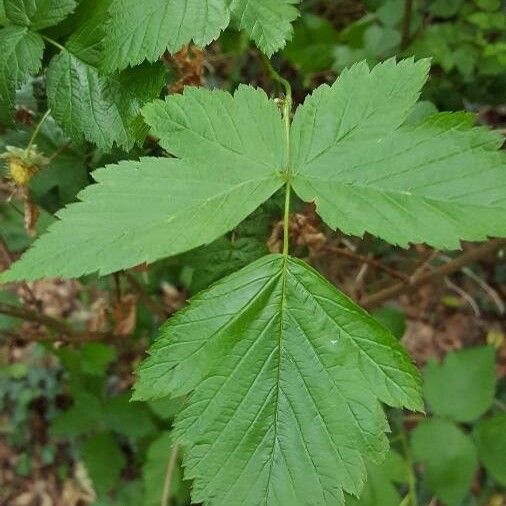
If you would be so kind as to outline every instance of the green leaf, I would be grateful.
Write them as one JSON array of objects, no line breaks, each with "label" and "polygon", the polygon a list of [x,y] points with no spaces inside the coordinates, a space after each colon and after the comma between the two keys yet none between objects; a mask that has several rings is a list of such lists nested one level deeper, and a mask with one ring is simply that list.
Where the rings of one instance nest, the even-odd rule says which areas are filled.
[{"label": "green leaf", "polygon": [[225,0],[152,0],[148,2],[140,2],[136,0],[115,0],[109,9],[110,20],[106,29],[106,36],[104,42],[103,67],[111,71],[123,69],[130,65],[136,65],[147,59],[153,63],[167,50],[172,53],[177,51],[192,41],[199,46],[204,46],[216,39],[229,22],[229,15]]},{"label": "green leaf", "polygon": [[459,422],[470,422],[482,415],[491,407],[494,396],[496,383],[495,364],[495,353],[493,347],[478,347],[466,350],[451,352],[446,355],[443,363],[439,365],[433,360],[428,363],[424,376],[424,394],[433,412],[437,415],[450,418]]},{"label": "green leaf", "polygon": [[466,434],[451,421],[435,418],[418,425],[412,432],[412,449],[415,460],[425,464],[425,479],[430,490],[449,506],[459,506],[469,493],[471,488],[473,478],[478,466],[475,447],[470,437]]},{"label": "green leaf", "polygon": [[293,188],[304,201],[315,201],[318,212],[327,224],[346,233],[361,236],[367,231],[391,243],[406,246],[410,243],[424,242],[441,249],[459,248],[459,240],[483,240],[490,236],[506,236],[506,168],[504,153],[496,151],[502,144],[500,136],[481,128],[472,128],[467,115],[446,113],[433,115],[418,125],[402,125],[414,106],[429,69],[429,62],[406,59],[396,64],[392,59],[378,65],[371,71],[364,62],[343,72],[332,87],[324,85],[317,89],[296,112],[292,127],[291,154]]},{"label": "green leaf", "polygon": [[109,364],[115,360],[117,355],[114,347],[105,344],[103,343],[94,342],[90,343],[87,343],[82,346],[80,350],[80,362],[82,371],[87,374],[99,376],[103,376],[108,368]]},{"label": "green leaf", "polygon": [[48,67],[47,82],[47,90],[48,100],[53,116],[71,138],[80,143],[84,138],[105,150],[110,149],[115,144],[127,150],[131,148],[137,139],[137,122],[141,107],[148,101],[158,96],[164,80],[164,71],[161,65],[144,65],[117,75],[101,76],[96,68],[65,49],[52,59]]},{"label": "green leaf", "polygon": [[99,496],[104,495],[116,486],[120,478],[120,474],[126,463],[125,458],[118,443],[113,435],[108,432],[102,432],[96,434],[91,437],[83,444],[81,452],[83,461],[93,484],[95,490]]},{"label": "green leaf", "polygon": [[243,267],[268,253],[268,249],[264,243],[252,238],[240,238],[234,241],[229,240],[225,238],[221,238],[211,244],[197,249],[181,256],[180,261],[185,267],[191,269],[191,279],[188,288],[194,293],[206,288],[212,283],[225,276]]},{"label": "green leaf", "polygon": [[229,0],[232,22],[232,24],[237,28],[246,32],[249,38],[253,40],[260,49],[269,57],[277,51],[285,46],[287,40],[291,39],[293,31],[291,23],[298,17],[299,13],[295,5],[299,4],[300,0]]},{"label": "green leaf", "polygon": [[[149,446],[146,461],[143,467],[143,479],[145,491],[143,506],[159,506],[163,495],[164,484],[172,448],[173,446],[172,437],[170,432],[164,433]],[[178,494],[183,485],[181,468],[177,463],[172,476],[171,491],[173,496]]]},{"label": "green leaf", "polygon": [[392,332],[392,333],[397,339],[401,339],[404,335],[406,330],[406,317],[405,313],[398,309],[393,307],[385,306],[381,308],[376,310],[372,314],[372,316],[388,329]]},{"label": "green leaf", "polygon": [[211,242],[236,226],[284,184],[279,172],[284,163],[283,123],[274,102],[268,100],[263,92],[243,86],[232,96],[224,92],[188,89],[184,96],[173,96],[165,102],[157,101],[146,109],[146,119],[161,137],[161,144],[185,160],[145,158],[139,162],[129,161],[94,171],[93,176],[99,184],[90,186],[78,195],[83,202],[72,205],[58,213],[59,220],[49,229],[11,270],[0,276],[1,281],[58,276],[74,277],[98,271],[102,275],[176,254]]},{"label": "green leaf", "polygon": [[4,0],[5,11],[8,19],[14,23],[20,25],[28,26],[34,30],[39,30],[53,26],[57,24],[64,19],[76,8],[77,4],[75,0]]},{"label": "green leaf", "polygon": [[478,450],[479,457],[484,464],[487,470],[497,482],[506,487],[506,414],[502,413],[491,418],[481,421],[475,429],[473,434]]},{"label": "green leaf", "polygon": [[293,40],[285,47],[283,55],[304,73],[311,73],[327,70],[332,67],[333,59],[333,54],[337,38],[337,33],[331,22],[324,18],[306,13],[294,27],[294,33]]},{"label": "green leaf", "polygon": [[43,41],[39,35],[29,31],[26,27],[12,26],[7,26],[0,29],[0,45],[2,49],[0,53],[0,109],[2,112],[0,118],[8,117],[14,105],[15,90],[20,87],[28,80],[31,75],[35,74],[40,71],[44,47]]},{"label": "green leaf", "polygon": [[134,398],[141,399],[182,395],[194,390],[185,408],[176,417],[174,438],[185,445],[185,479],[194,479],[193,500],[222,506],[240,504],[246,506],[260,504],[344,504],[343,491],[358,495],[366,478],[364,459],[379,461],[384,457],[388,444],[384,434],[388,426],[379,401],[392,405],[422,409],[418,372],[401,347],[390,333],[307,265],[297,259],[270,254],[217,283],[199,295],[164,326],[147,359],[140,368]]},{"label": "green leaf", "polygon": [[72,437],[89,432],[95,428],[101,423],[103,416],[103,411],[101,403],[99,399],[93,395],[83,391],[75,394],[73,401],[73,405],[67,410],[57,415],[52,422],[51,427],[51,431],[54,435],[68,437]]},{"label": "green leaf", "polygon": [[347,497],[346,502],[346,506],[399,506],[401,499],[399,492],[396,487],[395,482],[404,483],[407,481],[406,472],[406,465],[401,456],[397,453],[391,450],[388,454],[384,462],[380,464],[367,463],[367,481],[363,491],[359,498],[352,497]]},{"label": "green leaf", "polygon": [[105,405],[103,412],[104,419],[107,425],[110,429],[133,439],[144,437],[154,432],[156,428],[148,411],[146,406],[140,403],[131,403],[129,400],[130,394],[124,393],[109,399]]}]

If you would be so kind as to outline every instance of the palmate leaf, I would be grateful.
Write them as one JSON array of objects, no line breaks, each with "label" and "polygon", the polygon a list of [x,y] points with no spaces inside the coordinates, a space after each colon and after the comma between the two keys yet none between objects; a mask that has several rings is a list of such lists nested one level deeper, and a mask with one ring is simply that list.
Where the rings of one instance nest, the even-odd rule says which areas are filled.
[{"label": "palmate leaf", "polygon": [[296,112],[292,129],[293,187],[302,199],[316,202],[318,212],[326,223],[347,233],[360,236],[368,232],[400,246],[423,242],[442,249],[459,248],[459,240],[482,240],[490,236],[506,236],[506,165],[504,154],[497,151],[502,143],[501,137],[482,128],[473,128],[469,115],[457,114],[436,114],[416,126],[401,126],[415,103],[429,67],[427,59],[416,62],[409,59],[396,64],[392,59],[370,70],[363,62],[342,73],[332,87],[324,86],[317,89]]},{"label": "palmate leaf", "polygon": [[215,40],[231,21],[237,28],[245,31],[261,50],[270,55],[283,47],[292,34],[291,22],[299,15],[295,6],[301,0],[148,0],[141,2],[137,0],[114,0],[108,13],[110,17],[107,27],[102,64],[103,68],[109,71],[121,70],[129,66],[136,65],[147,59],[152,62],[157,60],[167,50],[173,54],[192,41],[199,46],[204,46]]},{"label": "palmate leaf", "polygon": [[98,271],[102,275],[183,252],[211,242],[236,226],[283,185],[283,180],[279,172],[286,156],[283,140],[283,124],[276,106],[262,91],[242,86],[234,96],[219,91],[187,90],[184,96],[170,97],[166,102],[156,101],[146,111],[146,118],[163,136],[162,143],[183,159],[150,158],[126,162],[95,171],[93,175],[98,184],[90,186],[78,195],[82,202],[71,205],[57,214],[60,219],[12,269],[0,277],[1,281],[58,276],[75,277]]},{"label": "palmate leaf", "polygon": [[393,336],[384,328],[302,261],[280,255],[268,255],[219,282],[193,299],[190,305],[167,323],[140,369],[134,397],[138,399],[183,395],[193,390],[187,405],[176,419],[174,437],[185,444],[186,478],[194,479],[193,500],[211,505],[329,505],[344,504],[343,491],[359,495],[365,478],[364,459],[380,461],[387,449],[387,423],[379,402],[421,410],[420,384],[417,371]]}]

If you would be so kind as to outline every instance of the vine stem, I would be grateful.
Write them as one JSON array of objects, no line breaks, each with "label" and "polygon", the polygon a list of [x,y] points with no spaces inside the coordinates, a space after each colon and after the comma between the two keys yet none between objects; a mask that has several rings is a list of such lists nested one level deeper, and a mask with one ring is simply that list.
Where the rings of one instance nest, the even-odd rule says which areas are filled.
[{"label": "vine stem", "polygon": [[51,109],[48,109],[41,119],[38,123],[31,137],[27,147],[26,150],[27,154],[29,152],[42,126],[49,116],[51,112]]}]

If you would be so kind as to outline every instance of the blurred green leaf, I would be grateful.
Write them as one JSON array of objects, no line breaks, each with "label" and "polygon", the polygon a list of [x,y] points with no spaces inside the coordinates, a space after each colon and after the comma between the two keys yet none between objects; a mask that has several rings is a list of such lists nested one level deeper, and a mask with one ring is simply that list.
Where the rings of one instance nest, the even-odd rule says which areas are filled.
[{"label": "blurred green leaf", "polygon": [[425,371],[424,394],[431,408],[435,414],[461,422],[471,422],[486,412],[490,407],[494,397],[496,381],[495,368],[495,352],[493,348],[486,346],[448,353],[443,362],[439,364],[432,360],[428,363]]},{"label": "blurred green leaf", "polygon": [[[143,506],[160,506],[167,469],[169,464],[172,448],[172,441],[171,434],[167,432],[163,434],[151,444],[148,450],[146,461],[143,468],[143,477],[145,492]],[[172,497],[177,496],[185,491],[182,480],[182,471],[178,460],[175,464],[174,471],[172,475],[171,492]]]},{"label": "blurred green leaf", "polygon": [[406,330],[406,315],[400,310],[390,306],[386,306],[376,310],[372,312],[372,316],[378,321],[391,331],[394,336],[398,339],[402,338]]},{"label": "blurred green leaf", "polygon": [[473,478],[478,466],[476,449],[471,438],[452,422],[444,419],[436,418],[422,422],[412,432],[411,442],[414,459],[425,464],[424,478],[429,489],[448,506],[460,506],[470,491]]},{"label": "blurred green leaf", "polygon": [[329,70],[333,61],[333,52],[337,39],[337,34],[331,22],[324,18],[310,14],[305,14],[294,26],[294,35],[292,41],[288,43],[284,51],[284,56],[298,68],[302,73],[306,74]]},{"label": "blurred green leaf", "polygon": [[156,428],[145,404],[136,402],[132,403],[129,401],[131,393],[127,392],[107,400],[104,406],[103,413],[104,420],[110,429],[131,438],[138,438],[146,436],[154,432]]},{"label": "blurred green leaf", "polygon": [[83,461],[93,484],[95,490],[99,497],[113,489],[118,483],[121,472],[126,463],[125,458],[113,434],[108,432],[102,432],[94,435],[87,440],[83,445],[81,451]]},{"label": "blurred green leaf", "polygon": [[367,464],[367,481],[359,499],[348,495],[346,502],[346,506],[399,506],[401,499],[399,492],[394,483],[404,483],[407,481],[406,470],[406,465],[401,456],[393,450],[391,450],[382,464]]},{"label": "blurred green leaf", "polygon": [[51,432],[56,436],[74,437],[91,431],[100,424],[103,418],[102,406],[100,400],[94,396],[85,392],[81,392],[74,397],[72,406],[67,410],[57,415],[52,422],[51,427]]},{"label": "blurred green leaf", "polygon": [[478,450],[479,457],[484,464],[487,470],[501,485],[506,486],[506,413],[502,413],[491,418],[481,421],[475,429],[473,434]]},{"label": "blurred green leaf", "polygon": [[80,356],[81,360],[80,362],[82,371],[87,374],[100,376],[104,375],[110,363],[116,360],[117,356],[115,348],[106,344],[97,342],[91,342],[83,345],[80,349]]}]

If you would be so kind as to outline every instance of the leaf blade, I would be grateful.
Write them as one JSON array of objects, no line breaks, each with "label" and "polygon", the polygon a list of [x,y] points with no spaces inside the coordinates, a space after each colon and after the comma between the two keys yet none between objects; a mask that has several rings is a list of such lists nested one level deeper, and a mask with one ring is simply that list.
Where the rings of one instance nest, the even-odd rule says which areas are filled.
[{"label": "leaf blade", "polygon": [[102,65],[104,69],[111,71],[122,70],[129,66],[137,65],[146,59],[151,62],[155,61],[167,50],[172,53],[177,51],[192,41],[199,46],[204,46],[216,39],[221,31],[228,25],[229,15],[224,0],[186,0],[182,3],[174,0],[155,0],[140,3],[135,0],[116,0],[111,6],[109,13],[111,17],[106,33]]},{"label": "leaf blade", "polygon": [[[379,461],[386,452],[387,442],[384,435],[387,425],[378,400],[420,408],[420,390],[415,369],[388,332],[302,262],[277,255],[270,255],[259,260],[203,292],[165,326],[140,371],[135,398],[183,394],[195,388],[188,404],[176,420],[175,437],[187,446],[185,465],[187,478],[194,479],[193,500],[222,505],[242,503],[249,506],[267,500],[268,504],[305,503],[344,504],[343,490],[358,495],[363,484],[365,472],[364,456]],[[394,370],[399,388],[383,385]],[[311,296],[299,286],[303,283],[311,287]],[[318,309],[321,303],[336,305],[331,309]],[[364,353],[379,361],[372,367]],[[367,344],[359,336],[364,334],[372,336]],[[324,314],[331,310],[330,323]],[[360,371],[351,376],[349,370]]]},{"label": "leaf blade", "polygon": [[[480,128],[472,128],[468,115],[444,113],[432,116],[417,125],[401,125],[414,105],[428,69],[428,61],[404,60],[397,64],[390,60],[370,71],[363,63],[353,67],[330,88],[320,87],[297,113],[292,126],[294,171],[293,188],[303,200],[316,202],[318,212],[330,226],[361,237],[366,231],[404,247],[411,243],[425,242],[440,249],[458,249],[461,240],[482,240],[490,236],[506,235],[505,209],[506,165],[503,154],[496,151],[500,145],[499,137]],[[313,125],[313,129],[303,128],[307,124]],[[338,116],[337,124],[332,118]]]}]

